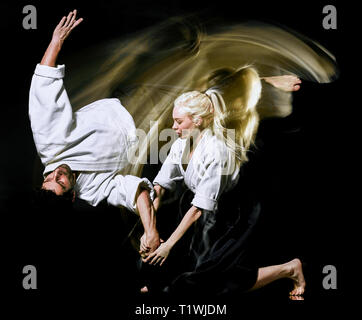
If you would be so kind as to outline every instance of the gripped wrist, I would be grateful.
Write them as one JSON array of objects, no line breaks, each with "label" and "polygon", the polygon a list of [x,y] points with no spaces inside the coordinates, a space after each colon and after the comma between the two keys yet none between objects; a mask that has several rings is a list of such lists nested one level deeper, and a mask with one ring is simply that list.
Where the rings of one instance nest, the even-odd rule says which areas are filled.
[{"label": "gripped wrist", "polygon": [[156,228],[152,228],[148,230],[144,230],[146,231],[144,232],[147,238],[148,237],[155,237],[159,235],[157,230]]}]

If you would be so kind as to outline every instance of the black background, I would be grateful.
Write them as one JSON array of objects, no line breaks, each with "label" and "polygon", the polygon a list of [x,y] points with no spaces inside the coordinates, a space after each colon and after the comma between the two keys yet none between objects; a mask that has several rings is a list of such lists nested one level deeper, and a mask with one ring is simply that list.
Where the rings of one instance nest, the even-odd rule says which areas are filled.
[{"label": "black background", "polygon": [[[340,72],[338,80],[329,84],[318,84],[304,81],[301,90],[294,94],[294,113],[285,119],[268,120],[262,123],[259,133],[259,151],[255,161],[248,164],[254,186],[261,197],[263,212],[259,227],[255,255],[261,266],[282,263],[297,256],[306,262],[307,291],[305,301],[290,301],[287,294],[290,282],[274,284],[247,297],[232,297],[229,302],[230,314],[239,318],[247,308],[256,308],[252,312],[261,312],[264,305],[271,305],[270,310],[294,312],[307,308],[324,312],[340,309],[347,290],[346,272],[347,250],[345,239],[347,223],[353,225],[356,213],[351,207],[353,200],[351,182],[355,175],[350,142],[354,134],[351,122],[353,105],[351,101],[348,48],[348,5],[337,2],[315,1],[306,2],[272,1],[265,3],[257,1],[220,1],[216,3],[203,1],[95,1],[86,3],[77,1],[1,3],[2,56],[1,135],[1,231],[5,255],[1,262],[6,283],[0,290],[26,313],[39,314],[45,312],[43,307],[51,305],[54,313],[68,310],[69,305],[76,306],[81,313],[98,309],[102,312],[112,311],[130,316],[140,300],[124,298],[123,293],[130,293],[136,276],[133,272],[134,253],[117,247],[123,238],[121,226],[117,226],[117,212],[111,211],[105,215],[80,211],[76,217],[35,217],[28,212],[26,195],[38,178],[33,168],[38,161],[27,114],[28,92],[33,71],[45,51],[54,27],[63,15],[75,8],[85,20],[72,34],[61,53],[60,62],[64,63],[76,51],[110,39],[134,32],[163,21],[173,15],[196,13],[217,21],[236,22],[253,19],[285,25],[319,42],[336,56]],[[22,267],[28,264],[36,265],[38,272],[38,290],[25,291],[22,287]],[[322,8],[328,4],[336,4],[338,18],[338,30],[324,30],[322,24]],[[325,290],[322,285],[323,267],[330,264],[337,268],[338,290]],[[37,30],[26,30],[22,27],[23,7],[32,3],[37,9]]]}]

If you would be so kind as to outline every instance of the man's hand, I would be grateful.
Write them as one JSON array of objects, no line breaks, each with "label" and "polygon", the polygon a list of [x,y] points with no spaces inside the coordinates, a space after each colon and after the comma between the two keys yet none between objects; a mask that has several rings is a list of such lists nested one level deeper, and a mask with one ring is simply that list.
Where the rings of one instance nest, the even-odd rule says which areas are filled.
[{"label": "man's hand", "polygon": [[263,79],[275,87],[281,90],[288,92],[292,91],[296,91],[300,89],[301,80],[297,77],[292,75],[284,75],[282,76],[265,77],[261,79]]},{"label": "man's hand", "polygon": [[55,67],[58,55],[60,51],[64,41],[69,35],[72,30],[84,20],[81,18],[76,21],[76,17],[77,11],[75,10],[70,12],[67,17],[64,16],[56,27],[53,33],[52,39],[40,63],[42,65],[50,66],[51,67]]},{"label": "man's hand", "polygon": [[80,24],[83,20],[83,18],[76,19],[77,11],[78,10],[73,10],[73,11],[69,13],[67,17],[64,16],[56,27],[53,33],[52,42],[56,44],[60,47],[61,47],[64,41],[69,35],[74,28]]},{"label": "man's hand", "polygon": [[162,240],[160,240],[159,235],[157,232],[153,232],[148,234],[144,233],[140,240],[140,250],[139,252],[142,258],[146,258],[149,254],[155,251],[159,246]]}]

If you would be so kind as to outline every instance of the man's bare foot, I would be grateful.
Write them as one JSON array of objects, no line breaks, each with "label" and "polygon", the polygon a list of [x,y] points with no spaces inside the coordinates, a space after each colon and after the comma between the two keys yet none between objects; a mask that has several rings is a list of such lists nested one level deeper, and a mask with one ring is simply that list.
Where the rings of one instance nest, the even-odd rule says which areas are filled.
[{"label": "man's bare foot", "polygon": [[287,263],[287,264],[290,269],[290,274],[288,277],[294,281],[294,286],[293,290],[289,293],[292,296],[299,296],[304,294],[306,284],[305,279],[303,274],[302,265],[301,261],[297,258]]},{"label": "man's bare foot", "polygon": [[140,291],[142,293],[148,293],[148,289],[147,286],[145,286],[141,288]]}]

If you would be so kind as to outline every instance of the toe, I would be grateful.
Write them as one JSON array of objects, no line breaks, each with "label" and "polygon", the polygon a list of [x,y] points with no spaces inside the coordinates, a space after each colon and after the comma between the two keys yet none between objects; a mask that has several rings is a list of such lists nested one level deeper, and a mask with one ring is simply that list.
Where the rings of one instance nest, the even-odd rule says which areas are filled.
[{"label": "toe", "polygon": [[293,89],[294,91],[298,91],[300,88],[300,86],[299,85],[295,85]]}]

